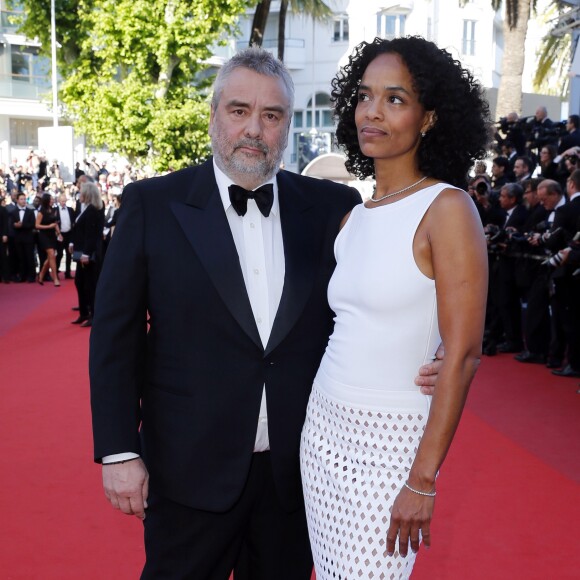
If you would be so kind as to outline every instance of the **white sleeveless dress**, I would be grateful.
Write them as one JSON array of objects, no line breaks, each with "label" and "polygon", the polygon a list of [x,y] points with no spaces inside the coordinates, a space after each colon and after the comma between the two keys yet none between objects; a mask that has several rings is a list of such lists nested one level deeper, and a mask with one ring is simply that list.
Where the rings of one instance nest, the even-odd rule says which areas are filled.
[{"label": "white sleeveless dress", "polygon": [[411,468],[429,413],[430,397],[421,394],[414,381],[420,366],[433,358],[440,341],[437,316],[435,283],[420,272],[414,259],[412,247],[417,228],[429,206],[439,193],[450,185],[444,183],[430,186],[396,202],[372,208],[357,205],[335,241],[336,268],[328,288],[329,303],[335,314],[335,326],[314,382],[301,439],[300,461],[308,524],[317,580],[390,579],[409,577],[416,557],[410,550],[405,559],[396,551],[392,558],[386,555],[386,540],[392,506]]}]

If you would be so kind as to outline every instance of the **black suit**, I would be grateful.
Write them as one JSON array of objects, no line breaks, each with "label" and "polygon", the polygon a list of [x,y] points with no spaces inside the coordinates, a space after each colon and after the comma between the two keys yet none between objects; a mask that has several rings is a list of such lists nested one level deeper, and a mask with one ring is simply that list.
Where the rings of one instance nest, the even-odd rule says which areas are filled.
[{"label": "black suit", "polygon": [[32,282],[35,278],[34,246],[35,242],[34,233],[36,219],[34,210],[30,208],[26,207],[22,220],[22,224],[19,228],[14,225],[20,221],[20,208],[17,207],[10,215],[11,224],[14,230],[14,246],[18,261],[19,277],[21,282]]},{"label": "black suit", "polygon": [[77,260],[75,279],[75,285],[77,289],[79,301],[79,312],[81,317],[89,317],[93,315],[95,308],[95,293],[102,260],[102,233],[104,221],[104,212],[90,204],[78,217],[73,228],[71,238],[75,251],[80,251],[89,258],[89,263],[83,264]]},{"label": "black suit", "polygon": [[[0,205],[0,281],[5,282],[10,282],[10,268],[8,254],[8,244],[9,222],[9,215],[6,207]],[[5,242],[3,238],[7,238]]]},{"label": "black suit", "polygon": [[[71,230],[64,232],[61,230],[62,241],[57,243],[56,266],[58,271],[64,254],[65,260],[65,277],[71,277],[71,270],[72,258],[68,248],[72,240],[72,231],[75,221],[75,214],[72,208],[67,206],[66,208],[71,224]],[[57,215],[59,219],[59,226],[61,226],[61,219],[60,214],[62,210],[59,204],[56,208]]]},{"label": "black suit", "polygon": [[567,150],[575,146],[580,146],[580,129],[575,129],[568,134],[562,137],[558,149],[558,153],[561,154]]},{"label": "black suit", "polygon": [[[522,290],[518,285],[516,274],[516,265],[517,259],[511,255],[511,244],[505,253],[500,254],[497,265],[497,292],[498,308],[504,334],[505,341],[515,349],[521,348],[522,342],[522,316],[521,306]],[[528,217],[528,211],[524,205],[517,205],[505,222],[504,229],[512,228],[522,233]]]},{"label": "black suit", "polygon": [[[558,302],[561,325],[565,335],[568,348],[567,353],[568,363],[575,371],[580,371],[580,278],[573,276],[575,265],[566,265],[554,274],[555,289]],[[576,196],[573,200],[557,209],[554,218],[554,229],[562,227],[566,232],[568,241],[576,234],[580,215],[580,196]],[[550,248],[554,251],[561,249],[565,244],[561,242],[558,246]]]},{"label": "black suit", "polygon": [[[211,512],[226,512],[238,501],[246,483],[252,460],[262,389],[266,384],[271,467],[277,497],[287,511],[303,509],[299,464],[300,434],[311,386],[333,325],[325,291],[334,267],[333,244],[342,218],[361,199],[356,190],[282,171],[277,176],[285,261],[285,278],[282,296],[267,346],[263,349],[247,294],[236,249],[209,161],[200,166],[127,186],[116,232],[111,241],[100,279],[92,331],[90,363],[95,452],[96,461],[106,455],[130,451],[142,454],[149,471],[151,491],[181,505]],[[150,318],[150,329],[146,331],[146,312]]]}]

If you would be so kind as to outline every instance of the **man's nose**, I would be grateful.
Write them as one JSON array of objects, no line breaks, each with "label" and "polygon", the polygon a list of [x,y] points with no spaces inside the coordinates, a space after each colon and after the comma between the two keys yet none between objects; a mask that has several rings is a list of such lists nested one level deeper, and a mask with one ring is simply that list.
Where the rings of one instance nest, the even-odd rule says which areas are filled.
[{"label": "man's nose", "polygon": [[260,116],[257,114],[252,114],[248,116],[247,121],[245,128],[245,132],[246,136],[253,138],[260,138],[262,133],[262,124]]}]

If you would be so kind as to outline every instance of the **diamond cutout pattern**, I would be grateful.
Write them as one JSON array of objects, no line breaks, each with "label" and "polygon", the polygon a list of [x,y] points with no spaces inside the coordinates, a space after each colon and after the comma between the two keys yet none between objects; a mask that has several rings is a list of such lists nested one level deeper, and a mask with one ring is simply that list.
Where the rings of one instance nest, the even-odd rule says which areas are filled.
[{"label": "diamond cutout pattern", "polygon": [[376,412],[348,407],[327,398],[314,388],[311,395],[301,441],[301,470],[310,538],[318,580],[350,580],[354,578],[385,580],[409,579],[416,556],[410,551],[406,558],[402,558],[397,551],[391,558],[386,555],[386,538],[393,503],[407,477],[423,433],[427,417],[422,414]]}]

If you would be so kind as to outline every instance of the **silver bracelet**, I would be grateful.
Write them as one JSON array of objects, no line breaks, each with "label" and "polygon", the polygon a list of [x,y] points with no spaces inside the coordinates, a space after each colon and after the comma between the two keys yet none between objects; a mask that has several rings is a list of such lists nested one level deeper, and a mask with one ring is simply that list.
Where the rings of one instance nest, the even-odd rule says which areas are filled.
[{"label": "silver bracelet", "polygon": [[435,497],[436,495],[436,491],[430,492],[425,492],[417,490],[412,487],[407,483],[409,482],[405,482],[404,485],[405,487],[416,494],[423,496],[431,497]]}]

